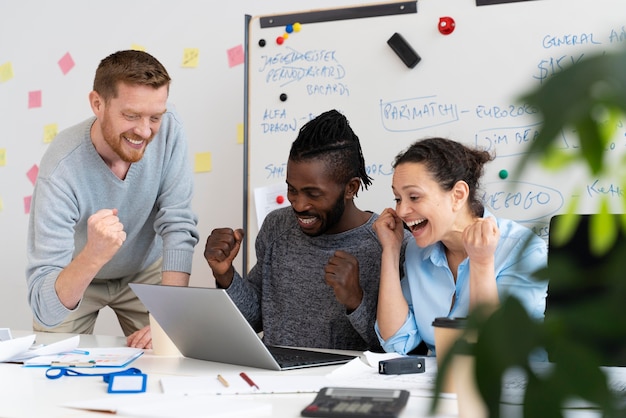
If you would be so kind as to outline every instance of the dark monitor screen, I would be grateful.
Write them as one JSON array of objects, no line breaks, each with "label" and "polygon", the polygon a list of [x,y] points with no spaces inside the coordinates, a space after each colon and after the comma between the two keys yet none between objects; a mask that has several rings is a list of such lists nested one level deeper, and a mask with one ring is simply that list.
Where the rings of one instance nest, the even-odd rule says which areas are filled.
[{"label": "dark monitor screen", "polygon": [[[626,238],[619,225],[619,219],[615,219],[618,236],[616,243],[609,251],[601,255],[594,254],[590,249],[590,215],[581,215],[579,223],[571,239],[561,245],[557,245],[550,233],[548,248],[548,275],[549,281],[545,317],[554,327],[553,332],[569,333],[571,338],[593,348],[598,355],[601,364],[626,366],[626,323],[624,319],[626,304]],[[557,215],[550,220],[551,232],[558,217],[564,215]],[[551,360],[558,354],[548,348],[548,353]]]}]

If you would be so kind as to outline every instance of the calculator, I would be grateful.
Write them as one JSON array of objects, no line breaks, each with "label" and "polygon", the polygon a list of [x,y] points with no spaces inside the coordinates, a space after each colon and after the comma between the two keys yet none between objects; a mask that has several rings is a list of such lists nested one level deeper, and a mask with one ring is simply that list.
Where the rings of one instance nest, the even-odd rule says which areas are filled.
[{"label": "calculator", "polygon": [[405,406],[410,394],[408,390],[393,389],[354,388],[340,387],[325,387],[320,390],[313,402],[301,411],[301,416],[306,417],[355,418],[396,418]]}]

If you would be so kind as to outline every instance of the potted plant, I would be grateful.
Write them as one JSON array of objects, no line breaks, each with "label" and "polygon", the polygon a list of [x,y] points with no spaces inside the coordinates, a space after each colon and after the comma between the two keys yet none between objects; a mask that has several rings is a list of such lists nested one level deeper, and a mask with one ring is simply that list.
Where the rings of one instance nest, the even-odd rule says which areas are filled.
[{"label": "potted plant", "polygon": [[[450,352],[450,356],[457,352],[474,355],[476,383],[491,417],[499,417],[503,378],[512,369],[521,370],[526,378],[522,404],[524,417],[562,417],[563,406],[574,398],[593,404],[605,417],[626,416],[625,394],[614,393],[602,366],[619,364],[626,355],[626,322],[623,318],[626,299],[626,275],[613,273],[591,277],[585,266],[572,267],[572,260],[556,260],[535,274],[538,280],[550,280],[550,287],[575,293],[581,284],[593,280],[601,289],[597,294],[575,299],[539,323],[529,318],[519,301],[513,297],[505,299],[494,313],[485,316],[479,308],[469,314],[467,332],[478,337],[472,345],[461,339]],[[590,222],[590,248],[593,253],[604,256],[603,267],[607,272],[624,271],[623,262],[626,257],[626,244],[615,245],[619,228],[626,232],[626,216],[612,217],[611,212],[623,213],[626,201],[626,152],[621,152],[618,159],[608,157],[618,124],[626,123],[626,51],[593,56],[574,64],[523,97],[523,101],[537,107],[543,116],[542,129],[518,167],[517,174],[522,173],[530,160],[539,159],[547,166],[559,171],[573,164],[585,165],[594,176],[620,179],[620,208],[611,207],[607,198],[601,200]],[[568,241],[579,220],[577,203],[574,199],[567,208],[568,216],[549,233],[556,243]],[[556,145],[557,136],[564,128],[574,128],[581,144],[575,153],[560,151]],[[539,370],[529,357],[538,350],[548,350],[551,361]],[[607,358],[605,349],[609,345],[619,357]],[[433,411],[436,406],[439,387],[438,381]],[[451,365],[449,360],[442,367]]]}]

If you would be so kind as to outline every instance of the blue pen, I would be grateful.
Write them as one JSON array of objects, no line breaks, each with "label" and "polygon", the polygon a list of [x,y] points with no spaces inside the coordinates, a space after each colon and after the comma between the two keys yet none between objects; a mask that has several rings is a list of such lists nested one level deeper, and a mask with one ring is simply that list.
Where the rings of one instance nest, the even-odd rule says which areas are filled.
[{"label": "blue pen", "polygon": [[89,351],[81,350],[76,349],[71,351],[71,354],[75,354],[88,355],[90,354]]}]

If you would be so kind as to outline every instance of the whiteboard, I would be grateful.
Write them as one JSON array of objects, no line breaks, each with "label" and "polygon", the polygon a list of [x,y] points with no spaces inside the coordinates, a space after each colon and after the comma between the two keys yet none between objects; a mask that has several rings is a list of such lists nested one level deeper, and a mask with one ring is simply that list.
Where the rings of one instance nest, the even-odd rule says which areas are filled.
[{"label": "whiteboard", "polygon": [[[361,141],[368,172],[375,179],[369,190],[360,192],[356,203],[361,209],[379,212],[394,205],[391,189],[392,161],[395,156],[417,139],[429,136],[443,136],[494,152],[497,158],[486,166],[482,182],[482,194],[486,207],[497,216],[517,220],[546,239],[549,217],[565,211],[572,196],[579,196],[582,210],[594,210],[600,196],[608,194],[618,204],[621,198],[616,181],[592,178],[581,168],[556,174],[532,165],[517,179],[512,175],[519,159],[536,136],[542,124],[536,110],[517,99],[569,65],[589,55],[626,47],[626,8],[621,0],[545,0],[514,2],[459,0],[420,0],[416,2],[371,4],[380,15],[370,16],[368,6],[308,11],[288,15],[258,16],[250,19],[247,38],[246,137],[247,236],[248,266],[254,265],[254,242],[262,217],[257,216],[260,208],[270,210],[281,188],[285,191],[286,164],[291,144],[304,122],[333,107],[345,114]],[[407,67],[386,42],[395,33],[399,33],[422,59],[415,67]],[[626,126],[620,121],[612,148],[622,153],[626,144]],[[574,131],[564,131],[558,140],[561,148],[572,149],[578,145]],[[453,32],[446,34],[439,29],[443,16],[454,20]],[[284,38],[288,25],[301,22],[301,29]],[[259,199],[266,187],[273,190]],[[275,41],[283,36],[282,45]]]}]

